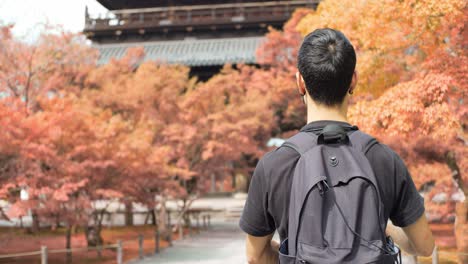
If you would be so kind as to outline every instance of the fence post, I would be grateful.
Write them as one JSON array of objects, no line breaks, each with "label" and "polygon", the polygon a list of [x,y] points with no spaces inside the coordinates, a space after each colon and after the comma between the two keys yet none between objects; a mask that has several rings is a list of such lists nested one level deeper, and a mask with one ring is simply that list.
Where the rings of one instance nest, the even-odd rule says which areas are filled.
[{"label": "fence post", "polygon": [[438,252],[438,248],[436,245],[432,254],[432,264],[438,264],[439,262]]},{"label": "fence post", "polygon": [[198,213],[196,216],[196,224],[197,230],[199,233],[200,229],[199,216],[199,215]]},{"label": "fence post", "polygon": [[203,227],[205,230],[207,226],[206,225],[206,215],[203,215]]},{"label": "fence post", "polygon": [[139,234],[138,238],[139,250],[139,258],[142,259],[143,259],[143,244],[144,240],[143,240],[144,238],[142,234]]},{"label": "fence post", "polygon": [[48,261],[47,256],[48,258],[47,251],[47,246],[42,246],[41,249],[41,264],[47,264]]},{"label": "fence post", "polygon": [[211,225],[211,216],[212,215],[208,214],[208,227],[212,226]]},{"label": "fence post", "polygon": [[98,259],[99,258],[103,257],[102,256],[102,246],[100,242],[99,242],[96,248],[97,250]]},{"label": "fence post", "polygon": [[123,256],[122,241],[120,240],[118,240],[117,245],[117,264],[123,264]]},{"label": "fence post", "polygon": [[158,254],[160,251],[160,234],[158,228],[155,232],[155,254]]}]

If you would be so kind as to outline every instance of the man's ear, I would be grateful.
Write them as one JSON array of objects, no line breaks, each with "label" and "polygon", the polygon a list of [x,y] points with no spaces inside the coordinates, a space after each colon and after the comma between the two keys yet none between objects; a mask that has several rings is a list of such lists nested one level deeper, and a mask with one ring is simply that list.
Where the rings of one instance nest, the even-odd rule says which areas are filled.
[{"label": "man's ear", "polygon": [[296,82],[298,90],[301,96],[304,96],[306,93],[306,88],[304,80],[302,76],[299,72],[296,72]]},{"label": "man's ear", "polygon": [[349,94],[353,94],[355,90],[358,80],[358,74],[356,70],[353,74],[352,80],[349,88]]}]

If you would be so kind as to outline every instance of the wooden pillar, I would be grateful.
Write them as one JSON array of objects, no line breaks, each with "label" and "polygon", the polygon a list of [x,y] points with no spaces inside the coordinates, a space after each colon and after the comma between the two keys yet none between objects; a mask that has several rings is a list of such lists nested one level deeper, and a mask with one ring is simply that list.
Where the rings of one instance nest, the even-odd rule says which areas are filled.
[{"label": "wooden pillar", "polygon": [[438,249],[436,245],[432,254],[432,264],[439,264],[439,262]]},{"label": "wooden pillar", "polygon": [[155,233],[155,254],[158,254],[160,251],[160,235],[159,230],[156,230]]},{"label": "wooden pillar", "polygon": [[172,229],[169,229],[168,236],[168,242],[170,248],[172,245]]},{"label": "wooden pillar", "polygon": [[41,264],[47,264],[48,262],[48,253],[47,246],[42,246],[41,249]]},{"label": "wooden pillar", "polygon": [[192,234],[192,223],[191,214],[192,213],[188,212],[188,235],[191,236]]},{"label": "wooden pillar", "polygon": [[139,254],[139,258],[142,259],[143,259],[144,252],[143,247],[144,238],[142,234],[139,234],[138,238],[139,252],[138,250]]},{"label": "wooden pillar", "polygon": [[184,235],[183,234],[183,226],[184,225],[180,224],[178,229],[179,233],[179,240],[182,240]]},{"label": "wooden pillar", "polygon": [[117,245],[117,264],[123,264],[123,254],[122,241],[120,240],[118,240]]}]

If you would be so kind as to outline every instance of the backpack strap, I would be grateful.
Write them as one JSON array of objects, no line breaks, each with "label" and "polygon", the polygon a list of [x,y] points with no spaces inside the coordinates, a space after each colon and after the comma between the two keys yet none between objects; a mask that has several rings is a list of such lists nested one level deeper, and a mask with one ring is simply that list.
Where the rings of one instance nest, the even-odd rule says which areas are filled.
[{"label": "backpack strap", "polygon": [[[281,146],[288,147],[293,149],[301,155],[314,146],[317,145],[320,139],[325,139],[326,142],[329,136],[333,141],[334,137],[339,138],[339,133],[344,133],[349,132],[348,135],[349,139],[354,147],[361,151],[365,154],[369,151],[371,147],[378,143],[376,139],[369,135],[360,131],[357,126],[349,126],[329,125],[322,128],[318,128],[309,130],[301,131],[295,135],[284,142]],[[338,127],[342,129],[342,131],[337,131]],[[331,133],[330,137],[327,133]]]},{"label": "backpack strap", "polygon": [[351,133],[350,132],[349,138],[352,145],[354,147],[365,154],[375,145],[379,142],[373,137],[359,130],[356,130]]},{"label": "backpack strap", "polygon": [[317,144],[317,135],[313,133],[309,132],[300,132],[298,133],[287,140],[280,146],[283,147],[288,147],[293,149],[301,155],[313,147]]},{"label": "backpack strap", "polygon": [[[353,132],[349,135],[350,141],[352,146],[363,153],[366,159],[367,159],[366,155],[369,150],[375,145],[379,143],[375,138],[361,131],[358,130]],[[377,182],[376,175],[374,175],[373,183],[379,202],[383,205],[382,195],[379,190]],[[386,241],[385,230],[386,222],[382,222],[381,225],[384,241]],[[378,214],[380,218],[383,214],[383,209],[379,203]],[[369,162],[369,164],[371,167],[372,171],[374,170]]]}]

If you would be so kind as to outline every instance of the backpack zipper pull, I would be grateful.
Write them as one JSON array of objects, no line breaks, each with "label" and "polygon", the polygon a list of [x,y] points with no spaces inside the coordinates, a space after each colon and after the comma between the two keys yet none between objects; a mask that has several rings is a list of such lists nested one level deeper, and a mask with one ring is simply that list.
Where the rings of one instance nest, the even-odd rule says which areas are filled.
[{"label": "backpack zipper pull", "polygon": [[320,181],[317,185],[317,186],[319,190],[319,193],[322,197],[329,189],[329,185],[328,185],[326,180],[324,180]]}]

